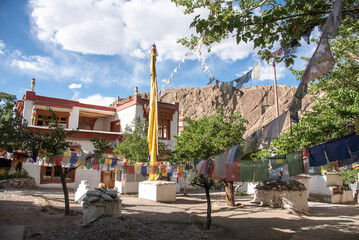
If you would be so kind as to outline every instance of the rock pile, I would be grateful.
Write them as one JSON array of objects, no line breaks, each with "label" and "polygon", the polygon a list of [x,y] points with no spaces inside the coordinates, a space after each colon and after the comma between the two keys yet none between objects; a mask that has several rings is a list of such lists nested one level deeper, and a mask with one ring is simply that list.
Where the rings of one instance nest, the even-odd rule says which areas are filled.
[{"label": "rock pile", "polygon": [[99,188],[95,188],[95,190],[91,190],[87,191],[86,195],[83,199],[83,217],[85,222],[88,223],[92,222],[104,216],[121,217],[122,202],[119,198],[116,190],[108,190]]},{"label": "rock pile", "polygon": [[287,181],[289,182],[271,180],[271,181],[262,182],[258,184],[257,184],[255,188],[259,190],[273,190],[292,191],[303,191],[307,190],[304,184],[301,183],[297,181],[293,180]]},{"label": "rock pile", "polygon": [[36,186],[36,184],[34,178],[30,177],[28,178],[15,178],[11,179],[3,180],[0,181],[0,186],[4,188],[35,188]]}]

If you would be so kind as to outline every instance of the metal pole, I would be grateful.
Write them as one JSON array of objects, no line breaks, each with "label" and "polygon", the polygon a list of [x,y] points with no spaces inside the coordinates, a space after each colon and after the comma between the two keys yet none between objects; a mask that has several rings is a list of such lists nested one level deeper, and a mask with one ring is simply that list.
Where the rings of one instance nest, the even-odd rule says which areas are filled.
[{"label": "metal pole", "polygon": [[276,76],[275,58],[275,56],[274,56],[273,60],[273,64],[274,80],[274,91],[275,99],[276,113],[276,117],[279,117],[279,113],[278,100],[277,85]]}]

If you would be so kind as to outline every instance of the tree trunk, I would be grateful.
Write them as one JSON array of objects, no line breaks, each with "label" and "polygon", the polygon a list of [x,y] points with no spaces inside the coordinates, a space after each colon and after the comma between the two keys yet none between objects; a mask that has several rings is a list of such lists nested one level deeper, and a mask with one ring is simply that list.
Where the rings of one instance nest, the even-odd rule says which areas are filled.
[{"label": "tree trunk", "polygon": [[211,182],[206,181],[204,185],[205,185],[206,198],[207,202],[207,218],[206,229],[209,230],[211,225],[211,203],[209,191],[212,184],[211,183]]},{"label": "tree trunk", "polygon": [[234,182],[228,181],[223,180],[223,183],[225,187],[226,197],[226,205],[229,206],[235,206],[234,192],[233,183]]},{"label": "tree trunk", "polygon": [[187,178],[183,178],[184,180],[184,196],[187,196]]},{"label": "tree trunk", "polygon": [[68,191],[66,182],[65,177],[65,173],[64,175],[63,168],[61,166],[57,166],[57,167],[59,171],[61,182],[63,190],[64,195],[65,207],[65,215],[69,215],[70,213],[70,207]]}]

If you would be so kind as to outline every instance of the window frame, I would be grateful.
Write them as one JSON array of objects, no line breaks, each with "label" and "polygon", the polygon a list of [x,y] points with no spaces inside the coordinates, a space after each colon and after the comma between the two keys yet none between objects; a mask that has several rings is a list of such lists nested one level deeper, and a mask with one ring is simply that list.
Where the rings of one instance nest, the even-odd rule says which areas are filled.
[{"label": "window frame", "polygon": [[[61,179],[55,179],[56,175],[55,177],[56,166],[48,167],[50,166],[41,166],[40,177],[40,184],[57,183],[61,183]],[[65,180],[66,183],[71,183],[75,182],[75,179],[76,169],[67,168],[61,167],[62,171],[64,172],[65,169],[71,171],[71,177],[66,179]],[[46,170],[50,170],[46,168],[51,168],[51,173],[50,180],[46,179],[45,178],[45,174]]]},{"label": "window frame", "polygon": [[[158,139],[161,140],[170,140],[171,138],[171,133],[170,129],[171,125],[171,121],[168,119],[158,119]],[[165,132],[164,130],[166,126],[167,131]],[[165,124],[165,121],[167,121],[167,124]],[[165,134],[166,132],[166,136],[164,136]]]}]

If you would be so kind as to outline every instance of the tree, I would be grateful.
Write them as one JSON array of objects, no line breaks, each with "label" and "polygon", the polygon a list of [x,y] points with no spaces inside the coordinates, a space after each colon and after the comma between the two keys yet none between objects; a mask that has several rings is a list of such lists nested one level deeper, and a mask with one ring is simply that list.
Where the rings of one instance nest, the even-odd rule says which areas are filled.
[{"label": "tree", "polygon": [[[64,151],[70,147],[71,142],[67,141],[66,139],[77,132],[77,130],[65,130],[64,128],[57,120],[58,118],[54,112],[51,117],[44,119],[48,125],[48,129],[37,129],[29,128],[27,132],[28,137],[26,141],[27,143],[26,147],[39,153],[41,149],[48,154],[53,156],[62,155]],[[68,191],[65,178],[66,178],[65,168],[60,164],[55,166],[59,172],[64,195],[65,207],[65,215],[70,214],[70,207]],[[77,168],[76,167],[72,167],[67,170],[71,171]]]},{"label": "tree", "polygon": [[[293,134],[291,135],[289,130],[278,139],[273,141],[273,145],[280,147],[279,153],[286,153],[313,146],[326,141],[337,138],[354,131],[355,127],[353,122],[353,118],[359,118],[359,51],[357,47],[359,44],[359,40],[357,32],[359,32],[359,22],[357,22],[349,28],[342,27],[339,32],[339,37],[331,42],[332,55],[337,63],[331,71],[319,78],[317,82],[312,83],[309,92],[318,95],[314,100],[313,112],[309,112],[305,113],[303,118],[301,118],[298,124],[293,126],[292,130]],[[297,76],[301,76],[302,71],[296,71]]]},{"label": "tree", "polygon": [[[134,119],[130,125],[126,126],[125,131],[125,137],[123,141],[114,149],[114,152],[120,155],[125,157],[130,160],[143,162],[147,162],[149,154],[147,137],[148,131],[148,121],[145,119],[138,120]],[[163,152],[166,148],[165,144],[159,141],[159,152]]]},{"label": "tree", "polygon": [[[185,37],[178,41],[187,47],[194,48],[200,36],[205,36],[203,43],[209,46],[215,42],[220,42],[224,39],[230,37],[235,37],[238,45],[241,41],[247,42],[252,40],[255,48],[260,48],[258,54],[264,59],[269,60],[275,43],[279,43],[282,47],[292,43],[300,46],[299,40],[306,34],[310,34],[314,27],[323,25],[328,15],[332,10],[335,0],[314,0],[310,1],[304,0],[289,1],[263,0],[245,0],[241,1],[211,0],[170,0],[178,6],[185,6],[184,14],[192,13],[197,9],[207,8],[212,13],[206,18],[202,18],[198,14],[193,20],[190,26],[195,28],[198,35],[193,35],[189,38]],[[352,15],[358,14],[358,5],[354,6],[357,0],[343,0],[343,16],[344,22],[350,19]],[[284,60],[287,66],[294,63],[295,54],[291,53]]]},{"label": "tree", "polygon": [[[242,136],[245,130],[244,125],[245,121],[238,112],[228,116],[224,115],[224,111],[219,107],[214,115],[206,116],[199,120],[192,120],[185,118],[188,125],[182,133],[178,136],[176,136],[177,142],[176,142],[174,155],[177,162],[189,165],[192,164],[196,165],[202,160],[208,159],[215,156],[243,140]],[[209,229],[211,224],[211,206],[209,190],[213,182],[212,179],[199,176],[194,179],[193,184],[203,187],[205,189],[207,202],[207,229]],[[228,182],[224,180],[226,191],[226,203],[234,206],[234,201],[233,182]]]},{"label": "tree", "polygon": [[92,138],[88,140],[94,145],[94,154],[95,156],[99,156],[103,154],[107,149],[111,148],[111,143],[109,143],[106,139],[95,136]]},{"label": "tree", "polygon": [[11,95],[0,91],[0,149],[4,149],[9,152],[13,152],[14,150],[23,149],[24,137],[25,139],[24,133],[27,128],[27,124],[21,116],[16,110],[15,105],[16,107],[16,95]]}]

